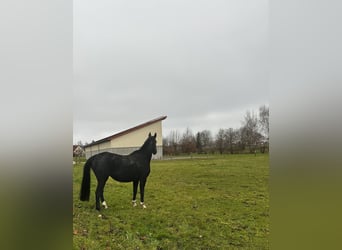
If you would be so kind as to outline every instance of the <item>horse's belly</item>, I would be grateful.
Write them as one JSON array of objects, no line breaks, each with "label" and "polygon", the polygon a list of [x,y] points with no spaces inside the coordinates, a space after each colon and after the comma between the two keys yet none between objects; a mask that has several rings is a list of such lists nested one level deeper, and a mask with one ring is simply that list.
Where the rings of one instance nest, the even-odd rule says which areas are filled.
[{"label": "horse's belly", "polygon": [[115,180],[121,182],[131,182],[134,180],[129,178],[125,178],[119,177],[121,178],[115,177],[112,178]]},{"label": "horse's belly", "polygon": [[131,174],[121,173],[119,174],[115,174],[111,176],[114,180],[121,182],[129,182],[134,181],[139,179],[137,175],[135,174]]}]

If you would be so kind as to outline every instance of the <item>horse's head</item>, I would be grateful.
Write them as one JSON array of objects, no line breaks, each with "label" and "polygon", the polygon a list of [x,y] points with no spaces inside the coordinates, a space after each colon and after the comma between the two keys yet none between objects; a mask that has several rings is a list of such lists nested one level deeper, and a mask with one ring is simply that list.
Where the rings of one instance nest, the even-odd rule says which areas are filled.
[{"label": "horse's head", "polygon": [[148,142],[147,146],[149,151],[153,153],[155,155],[157,153],[157,149],[156,144],[157,143],[156,138],[157,134],[155,133],[152,137],[151,133],[149,133],[147,141]]}]

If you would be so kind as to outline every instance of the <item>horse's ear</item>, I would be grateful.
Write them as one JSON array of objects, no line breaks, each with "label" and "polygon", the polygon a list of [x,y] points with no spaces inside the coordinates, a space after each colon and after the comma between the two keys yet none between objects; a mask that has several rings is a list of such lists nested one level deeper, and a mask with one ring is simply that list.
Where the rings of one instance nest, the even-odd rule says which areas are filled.
[{"label": "horse's ear", "polygon": [[148,136],[151,137],[151,131]]},{"label": "horse's ear", "polygon": [[157,134],[156,132],[154,135],[154,138],[156,138]]}]

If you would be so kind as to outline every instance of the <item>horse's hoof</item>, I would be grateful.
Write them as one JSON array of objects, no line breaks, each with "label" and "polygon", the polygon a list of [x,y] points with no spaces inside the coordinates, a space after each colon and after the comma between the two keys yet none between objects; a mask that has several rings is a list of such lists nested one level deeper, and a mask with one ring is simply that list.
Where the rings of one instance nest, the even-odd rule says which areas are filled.
[{"label": "horse's hoof", "polygon": [[132,202],[132,206],[135,207],[137,206],[136,200],[133,200]]},{"label": "horse's hoof", "polygon": [[145,204],[142,202],[140,202],[140,206],[141,205],[143,209],[147,208]]},{"label": "horse's hoof", "polygon": [[100,214],[97,216],[100,218],[102,218],[102,215]]},{"label": "horse's hoof", "polygon": [[107,208],[108,210],[108,207],[105,200],[104,202],[103,200],[102,204],[106,210]]}]

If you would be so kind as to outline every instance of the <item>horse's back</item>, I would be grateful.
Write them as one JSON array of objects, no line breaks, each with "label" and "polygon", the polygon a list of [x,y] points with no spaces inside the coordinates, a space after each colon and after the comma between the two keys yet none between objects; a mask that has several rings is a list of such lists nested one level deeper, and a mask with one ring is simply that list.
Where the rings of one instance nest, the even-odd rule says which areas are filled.
[{"label": "horse's back", "polygon": [[114,159],[121,156],[108,152],[102,152],[91,157],[91,158],[88,159],[91,160],[92,169],[96,175],[100,174],[104,174],[109,175],[111,166],[114,164],[113,159]]}]

